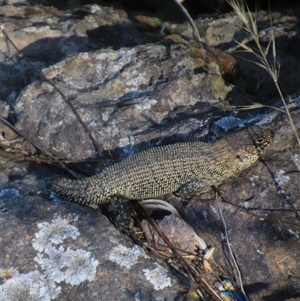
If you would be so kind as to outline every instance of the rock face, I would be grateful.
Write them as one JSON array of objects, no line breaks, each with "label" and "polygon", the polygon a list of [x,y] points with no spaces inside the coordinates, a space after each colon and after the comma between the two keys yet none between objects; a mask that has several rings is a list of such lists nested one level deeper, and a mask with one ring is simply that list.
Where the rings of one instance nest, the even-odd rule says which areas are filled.
[{"label": "rock face", "polygon": [[[253,124],[271,128],[275,133],[274,142],[257,165],[221,185],[220,189],[232,203],[264,218],[259,218],[239,210],[231,204],[221,204],[230,240],[241,271],[246,292],[251,300],[287,300],[300,297],[299,276],[300,267],[299,216],[300,197],[299,180],[300,161],[299,147],[286,115],[278,110],[234,111],[234,105],[243,105],[258,101],[280,108],[280,104],[269,81],[262,81],[267,75],[258,68],[221,51],[233,45],[233,38],[245,38],[241,30],[242,23],[233,15],[217,19],[211,16],[195,20],[204,44],[199,46],[193,40],[192,30],[188,24],[173,24],[153,17],[129,13],[123,10],[91,5],[64,11],[48,7],[10,4],[2,6],[3,28],[16,45],[30,58],[34,65],[62,91],[76,109],[98,144],[96,148],[68,105],[51,85],[37,77],[24,61],[18,58],[5,36],[1,35],[1,76],[0,97],[1,119],[0,222],[1,251],[0,291],[6,300],[122,300],[182,299],[189,288],[189,281],[162,262],[151,257],[115,229],[100,211],[56,199],[46,182],[58,176],[56,167],[30,163],[28,159],[40,162],[50,162],[45,152],[59,159],[82,160],[107,157],[108,152],[116,159],[122,159],[135,152],[168,143],[199,140],[208,141],[219,139],[228,132]],[[215,260],[234,279],[234,272],[228,263],[226,246],[222,238],[224,233],[213,191],[195,196],[185,207],[186,222],[190,223],[209,245],[216,246]],[[278,25],[278,51],[282,66],[283,84],[291,95],[299,91],[299,54],[291,48],[299,42],[299,31],[294,17],[277,15],[274,24]],[[300,126],[300,101],[298,93],[289,104],[289,110],[299,132]],[[259,13],[260,25],[263,29],[267,19],[267,14]],[[5,120],[13,124],[18,132],[13,131]],[[86,172],[93,164],[86,164],[82,166]],[[177,202],[173,196],[167,196],[169,202]]]},{"label": "rock face", "polygon": [[[170,132],[169,128],[164,135],[153,134],[152,128],[156,125],[159,127],[170,126],[170,123],[181,116],[185,123],[189,121],[194,126],[193,120],[199,117],[199,113],[211,114],[215,105],[215,109],[225,107],[217,100],[220,94],[224,97],[231,89],[220,82],[216,91],[212,88],[215,84],[212,78],[217,75],[221,79],[217,66],[195,74],[193,70],[205,67],[203,62],[186,56],[188,48],[180,45],[173,45],[169,47],[158,45],[142,45],[131,48],[122,48],[117,51],[106,49],[88,53],[79,53],[45,70],[44,74],[49,78],[66,94],[97,141],[101,142],[101,151],[126,148],[126,152],[131,153],[141,148],[140,144],[159,138],[162,139]],[[67,104],[55,90],[47,83],[40,84],[35,83],[24,90],[15,103],[15,111],[18,122],[16,126],[29,137],[34,137],[35,142],[52,152],[62,157],[70,159],[82,159],[90,157],[94,154],[94,148],[84,130]]]},{"label": "rock face", "polygon": [[43,187],[35,185],[33,181],[27,178],[28,192],[21,191],[16,188],[5,189],[1,191],[1,276],[2,280],[7,279],[0,287],[1,295],[4,300],[78,300],[82,299],[91,300],[129,300],[135,297],[145,300],[154,299],[161,295],[167,300],[172,300],[187,289],[172,272],[172,275],[162,266],[152,261],[142,248],[135,246],[115,229],[101,213],[91,209],[82,207],[72,208],[64,205],[59,201],[39,197],[39,192],[35,189]]}]

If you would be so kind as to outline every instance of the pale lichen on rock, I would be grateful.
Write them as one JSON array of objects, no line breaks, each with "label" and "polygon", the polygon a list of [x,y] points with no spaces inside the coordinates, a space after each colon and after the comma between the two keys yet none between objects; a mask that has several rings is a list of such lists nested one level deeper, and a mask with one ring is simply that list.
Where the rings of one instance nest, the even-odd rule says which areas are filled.
[{"label": "pale lichen on rock", "polygon": [[139,257],[141,257],[148,258],[148,257],[145,253],[140,247],[135,245],[131,248],[126,247],[122,245],[118,245],[109,252],[108,257],[110,260],[116,263],[122,267],[125,267],[129,269],[138,262]]},{"label": "pale lichen on rock", "polygon": [[[140,247],[135,245],[131,248],[122,245],[118,245],[109,252],[108,257],[109,259],[124,268],[130,269],[134,265],[138,263],[139,257],[150,258],[145,253]],[[155,290],[160,290],[172,285],[171,284],[171,278],[167,276],[166,271],[159,265],[155,262],[156,268],[152,269],[143,269],[143,272],[147,280],[153,285]]]},{"label": "pale lichen on rock", "polygon": [[30,272],[26,274],[20,274],[9,279],[4,284],[0,286],[0,294],[3,298],[2,300],[10,301],[17,300],[25,300],[32,301],[36,300],[43,301],[49,301],[56,298],[59,294],[61,290],[61,287],[51,284],[47,285],[46,277],[37,270]]},{"label": "pale lichen on rock", "polygon": [[286,183],[290,180],[290,176],[288,174],[287,176],[285,171],[281,169],[281,170],[278,171],[275,176],[275,181],[280,185],[282,185]]},{"label": "pale lichen on rock", "polygon": [[57,217],[52,223],[44,222],[38,224],[39,232],[35,234],[35,238],[33,240],[33,248],[40,252],[44,251],[49,244],[52,245],[52,244],[56,245],[62,243],[65,238],[70,237],[74,239],[80,234],[77,228],[69,224],[67,220],[60,218],[62,217]]},{"label": "pale lichen on rock", "polygon": [[46,301],[55,299],[61,293],[61,287],[57,283],[65,282],[66,284],[77,285],[87,280],[92,281],[95,277],[98,264],[98,260],[95,260],[91,252],[86,251],[82,249],[73,250],[69,248],[65,249],[62,245],[58,246],[56,245],[63,243],[65,239],[69,237],[73,239],[77,238],[80,234],[76,226],[70,225],[68,221],[58,216],[51,223],[45,222],[38,224],[39,232],[36,233],[32,244],[33,248],[39,252],[33,260],[38,264],[39,268],[26,274],[16,274],[0,286],[0,292],[3,299],[8,301],[13,300],[35,300]]},{"label": "pale lichen on rock", "polygon": [[156,268],[152,270],[148,269],[143,269],[144,274],[147,280],[151,282],[153,285],[155,290],[160,290],[172,285],[171,280],[171,279],[167,274],[163,267],[156,263]]}]

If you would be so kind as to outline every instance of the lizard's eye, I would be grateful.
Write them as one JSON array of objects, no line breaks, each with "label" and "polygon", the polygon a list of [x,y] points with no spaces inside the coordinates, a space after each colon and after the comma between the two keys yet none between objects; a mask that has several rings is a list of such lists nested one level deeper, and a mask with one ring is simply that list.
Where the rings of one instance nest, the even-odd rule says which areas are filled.
[{"label": "lizard's eye", "polygon": [[255,139],[255,145],[259,152],[265,151],[263,150],[269,145],[272,140],[272,139],[267,140],[265,137],[262,137]]},{"label": "lizard's eye", "polygon": [[256,141],[257,146],[258,145],[262,145],[264,143],[264,139],[262,138],[257,138]]}]

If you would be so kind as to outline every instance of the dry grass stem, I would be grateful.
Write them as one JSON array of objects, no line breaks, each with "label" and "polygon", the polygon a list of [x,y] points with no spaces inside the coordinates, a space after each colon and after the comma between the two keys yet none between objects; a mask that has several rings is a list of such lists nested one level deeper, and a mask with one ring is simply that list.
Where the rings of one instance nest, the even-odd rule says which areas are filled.
[{"label": "dry grass stem", "polygon": [[[250,12],[249,8],[244,0],[227,0],[230,6],[232,7],[236,14],[242,21],[244,25],[244,29],[249,36],[249,38],[255,42],[257,49],[256,51],[252,48],[244,43],[238,43],[239,46],[246,51],[254,55],[258,61],[253,63],[267,71],[267,72],[271,77],[279,94],[281,100],[288,117],[291,126],[295,134],[299,146],[300,148],[300,138],[295,125],[293,121],[286,102],[283,95],[282,91],[279,85],[278,81],[280,70],[280,65],[277,59],[276,44],[274,32],[272,29],[271,33],[271,38],[267,46],[264,48],[260,42],[260,37],[257,25],[256,18],[253,13]],[[267,55],[271,54],[272,58],[269,62]]]},{"label": "dry grass stem", "polygon": [[179,0],[174,0],[177,5],[178,5],[185,16],[191,25],[193,30],[193,34],[195,39],[198,43],[201,43],[201,39],[197,28],[194,21],[190,15],[189,14],[185,7],[181,4]]},{"label": "dry grass stem", "polygon": [[235,106],[234,109],[239,111],[240,110],[247,110],[263,108],[271,108],[281,112],[285,114],[286,114],[286,111],[279,108],[273,107],[275,106],[263,105],[264,104],[254,102],[250,105],[239,106]]},{"label": "dry grass stem", "polygon": [[234,264],[236,271],[238,275],[238,280],[240,288],[244,295],[246,296],[243,286],[242,276],[239,268],[235,258],[230,244],[227,228],[223,214],[221,209],[220,206],[218,198],[216,193],[216,198],[218,209],[219,210],[223,225],[226,239],[227,246],[229,250],[230,255]]}]

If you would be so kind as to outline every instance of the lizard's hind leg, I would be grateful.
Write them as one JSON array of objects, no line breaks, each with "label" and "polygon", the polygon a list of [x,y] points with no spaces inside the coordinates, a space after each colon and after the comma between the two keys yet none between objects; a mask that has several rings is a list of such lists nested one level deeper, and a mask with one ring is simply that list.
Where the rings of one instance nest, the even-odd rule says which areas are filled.
[{"label": "lizard's hind leg", "polygon": [[119,196],[115,196],[111,197],[109,205],[109,211],[117,211],[118,215],[115,222],[117,227],[122,230],[123,229],[129,229],[130,227],[130,221],[131,217],[132,209],[129,202],[126,198]]}]

